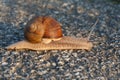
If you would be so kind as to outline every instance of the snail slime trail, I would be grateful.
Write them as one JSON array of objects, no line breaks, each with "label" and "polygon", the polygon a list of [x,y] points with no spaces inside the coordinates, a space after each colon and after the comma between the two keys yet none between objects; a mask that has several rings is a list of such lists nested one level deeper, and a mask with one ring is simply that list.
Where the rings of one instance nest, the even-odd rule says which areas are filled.
[{"label": "snail slime trail", "polygon": [[46,50],[61,49],[59,50],[64,49],[83,49],[90,50],[93,46],[93,45],[88,39],[84,38],[76,38],[68,36],[63,36],[62,29],[59,22],[58,22],[53,18],[49,16],[39,16],[35,17],[29,21],[28,22],[26,26],[25,27],[24,34],[25,40],[20,41],[11,45],[6,47],[8,49],[23,49],[40,50]]}]

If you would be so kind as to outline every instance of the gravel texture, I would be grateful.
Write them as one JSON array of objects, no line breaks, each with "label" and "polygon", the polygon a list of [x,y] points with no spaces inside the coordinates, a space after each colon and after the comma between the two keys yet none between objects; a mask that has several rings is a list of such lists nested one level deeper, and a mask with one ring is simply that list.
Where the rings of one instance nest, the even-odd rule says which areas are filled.
[{"label": "gravel texture", "polygon": [[[120,80],[120,4],[113,4],[113,3],[106,0],[0,0],[0,80]],[[24,39],[23,34],[23,30],[25,25],[28,21],[30,19],[36,15],[49,15],[53,17],[61,23],[64,35],[80,37],[87,37],[92,27],[91,27],[95,22],[98,18],[100,20],[99,21],[94,30],[92,34],[90,39],[93,43],[94,45],[93,49],[89,51],[83,50],[55,50],[43,51],[21,50],[6,50],[4,47],[11,44]],[[46,60],[42,59],[45,58]],[[48,57],[45,56],[47,55]]]}]

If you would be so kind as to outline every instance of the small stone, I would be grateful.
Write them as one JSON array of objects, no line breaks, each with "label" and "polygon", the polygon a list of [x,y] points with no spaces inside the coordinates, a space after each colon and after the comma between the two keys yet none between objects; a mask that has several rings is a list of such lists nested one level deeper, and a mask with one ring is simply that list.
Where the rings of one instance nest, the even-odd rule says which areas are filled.
[{"label": "small stone", "polygon": [[44,74],[48,73],[47,72],[47,70],[41,72]]},{"label": "small stone", "polygon": [[77,53],[73,53],[71,54],[75,57],[77,57]]},{"label": "small stone", "polygon": [[98,15],[99,15],[99,14],[98,10],[94,9],[93,9],[89,11],[88,10],[88,15],[92,17],[94,17]]},{"label": "small stone", "polygon": [[47,62],[46,67],[47,67],[51,66],[50,62]]},{"label": "small stone", "polygon": [[55,80],[57,79],[53,76],[49,79],[51,80]]},{"label": "small stone", "polygon": [[56,62],[55,64],[53,61],[52,66],[56,66]]},{"label": "small stone", "polygon": [[73,75],[69,73],[66,73],[65,76],[69,76],[69,77]]},{"label": "small stone", "polygon": [[76,73],[75,74],[75,75],[79,75],[79,72],[78,72]]},{"label": "small stone", "polygon": [[2,66],[5,66],[9,64],[6,62],[2,62]]},{"label": "small stone", "polygon": [[34,73],[35,71],[36,70],[31,70],[31,73]]},{"label": "small stone", "polygon": [[72,61],[70,64],[71,67],[75,66],[75,65]]},{"label": "small stone", "polygon": [[83,7],[79,6],[77,8],[77,12],[79,13],[83,13],[85,11]]},{"label": "small stone", "polygon": [[16,71],[16,67],[11,67],[10,73],[12,74],[13,73]]},{"label": "small stone", "polygon": [[60,65],[64,65],[64,62],[63,61],[59,61],[58,64]]},{"label": "small stone", "polygon": [[69,58],[65,58],[65,61],[69,61],[71,59]]},{"label": "small stone", "polygon": [[15,55],[18,54],[20,54],[16,51],[11,53]]},{"label": "small stone", "polygon": [[68,3],[63,3],[62,7],[65,7],[69,5]]}]

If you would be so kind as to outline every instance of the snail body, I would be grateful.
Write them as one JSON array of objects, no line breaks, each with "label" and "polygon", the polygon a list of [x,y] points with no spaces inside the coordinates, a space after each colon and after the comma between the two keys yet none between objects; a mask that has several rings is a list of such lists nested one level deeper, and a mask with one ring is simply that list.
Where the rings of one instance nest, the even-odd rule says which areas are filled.
[{"label": "snail body", "polygon": [[62,30],[59,22],[56,21],[56,20],[49,16],[37,16],[39,17],[35,17],[29,21],[25,28],[24,33],[24,35],[25,39],[29,41],[30,42],[34,43],[38,43],[43,41],[44,43],[48,43],[52,41],[61,39],[62,36],[63,38]]},{"label": "snail body", "polygon": [[88,39],[84,38],[78,38],[66,36],[63,36],[61,27],[59,22],[56,21],[56,20],[49,16],[38,16],[36,17],[35,17],[29,21],[25,27],[24,34],[25,40],[20,41],[11,45],[6,47],[8,49],[25,49],[40,50],[44,50],[61,49],[84,49],[89,50],[91,49],[93,45],[92,44]]}]

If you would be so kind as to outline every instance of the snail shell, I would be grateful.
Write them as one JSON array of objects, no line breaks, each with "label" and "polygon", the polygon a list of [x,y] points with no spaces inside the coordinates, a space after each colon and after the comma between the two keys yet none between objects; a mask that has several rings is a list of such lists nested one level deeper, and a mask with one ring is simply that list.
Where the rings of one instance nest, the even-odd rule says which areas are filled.
[{"label": "snail shell", "polygon": [[24,33],[24,35],[25,39],[29,41],[30,42],[34,43],[38,43],[42,41],[46,43],[48,43],[52,41],[53,40],[58,40],[62,38],[63,34],[62,35],[62,30],[59,22],[56,21],[56,20],[49,16],[38,16],[36,17],[35,17],[29,21],[25,28]]}]

